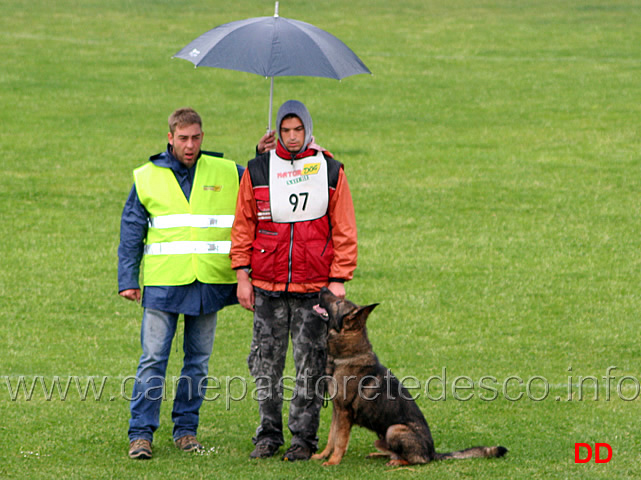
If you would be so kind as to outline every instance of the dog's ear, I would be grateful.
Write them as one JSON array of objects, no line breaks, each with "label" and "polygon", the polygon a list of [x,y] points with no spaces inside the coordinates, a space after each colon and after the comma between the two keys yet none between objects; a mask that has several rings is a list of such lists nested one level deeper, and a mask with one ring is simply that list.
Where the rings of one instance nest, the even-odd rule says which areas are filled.
[{"label": "dog's ear", "polygon": [[370,305],[358,307],[350,316],[354,320],[350,323],[352,324],[350,329],[357,330],[362,330],[365,326],[368,317],[375,307],[380,304],[376,303]]},{"label": "dog's ear", "polygon": [[363,313],[367,318],[371,312],[379,305],[378,303],[374,303],[374,304],[359,307],[359,311],[358,309],[359,314]]}]

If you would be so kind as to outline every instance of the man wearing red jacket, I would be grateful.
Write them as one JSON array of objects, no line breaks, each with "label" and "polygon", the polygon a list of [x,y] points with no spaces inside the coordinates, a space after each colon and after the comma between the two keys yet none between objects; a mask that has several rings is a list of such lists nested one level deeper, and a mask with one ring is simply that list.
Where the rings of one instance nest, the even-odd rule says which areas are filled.
[{"label": "man wearing red jacket", "polygon": [[[307,460],[317,449],[317,436],[323,388],[320,381],[325,369],[327,324],[313,312],[320,290],[324,285],[341,298],[345,296],[344,282],[352,279],[357,260],[357,232],[352,198],[342,165],[314,142],[312,119],[306,107],[300,102],[291,99],[281,106],[277,115],[278,140],[275,149],[259,155],[250,161],[240,183],[231,247],[232,268],[237,272],[239,302],[245,308],[254,312],[253,338],[248,362],[251,375],[255,376],[261,423],[253,440],[255,447],[250,458],[265,458],[273,456],[284,442],[282,427],[283,375],[289,335],[291,334],[296,374],[295,387],[287,386],[291,398],[288,426],[292,435],[291,446],[283,457],[284,461]],[[264,137],[259,145],[273,143],[273,133]]]}]

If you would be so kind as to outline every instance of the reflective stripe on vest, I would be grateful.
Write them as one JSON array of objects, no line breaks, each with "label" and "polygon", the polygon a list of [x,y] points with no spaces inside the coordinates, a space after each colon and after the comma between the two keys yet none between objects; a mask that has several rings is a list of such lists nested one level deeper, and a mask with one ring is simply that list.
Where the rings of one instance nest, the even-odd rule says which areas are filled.
[{"label": "reflective stripe on vest", "polygon": [[202,154],[197,163],[189,202],[186,198],[171,169],[157,166],[150,162],[134,171],[136,189],[139,199],[150,215],[143,261],[143,284],[161,286],[186,285],[198,280],[204,283],[229,284],[236,283],[235,273],[231,269],[229,256],[231,227],[233,223],[239,182],[238,171],[234,162]]},{"label": "reflective stripe on vest", "polygon": [[217,215],[213,216],[207,215],[176,214],[150,218],[148,224],[149,228],[156,228],[160,229],[182,227],[205,228],[231,228],[234,220],[234,215]]},{"label": "reflective stripe on vest", "polygon": [[208,242],[204,241],[178,241],[172,242],[157,243],[145,245],[144,250],[144,255],[171,255],[194,254],[229,254],[231,247],[231,241]]}]

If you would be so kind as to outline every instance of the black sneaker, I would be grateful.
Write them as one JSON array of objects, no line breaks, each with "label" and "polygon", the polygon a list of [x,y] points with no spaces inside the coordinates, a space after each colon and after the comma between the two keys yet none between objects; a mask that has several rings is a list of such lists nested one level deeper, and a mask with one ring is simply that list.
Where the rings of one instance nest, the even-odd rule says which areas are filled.
[{"label": "black sneaker", "polygon": [[295,444],[290,447],[282,458],[283,461],[288,461],[309,460],[312,454],[311,449],[301,445]]},{"label": "black sneaker", "polygon": [[268,458],[274,456],[279,449],[279,445],[269,442],[262,442],[257,444],[255,448],[250,454],[250,458],[255,459],[264,458]]}]

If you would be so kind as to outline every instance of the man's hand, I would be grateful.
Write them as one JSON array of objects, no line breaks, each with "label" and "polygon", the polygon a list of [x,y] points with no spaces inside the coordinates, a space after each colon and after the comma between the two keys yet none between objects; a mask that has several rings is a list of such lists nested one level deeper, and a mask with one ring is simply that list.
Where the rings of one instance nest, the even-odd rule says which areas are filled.
[{"label": "man's hand", "polygon": [[340,298],[345,298],[346,293],[344,283],[338,282],[330,282],[328,285],[328,289],[335,295]]},{"label": "man's hand", "polygon": [[264,153],[268,151],[276,148],[276,142],[275,131],[273,130],[265,134],[260,140],[257,147],[257,152],[260,154]]},{"label": "man's hand", "polygon": [[120,292],[119,293],[120,296],[129,300],[133,301],[140,302],[141,298],[141,290],[139,289],[128,289]]},{"label": "man's hand", "polygon": [[255,300],[253,287],[251,281],[247,272],[241,269],[236,270],[237,278],[237,295],[240,305],[244,308],[253,312],[254,310],[254,302]]}]

